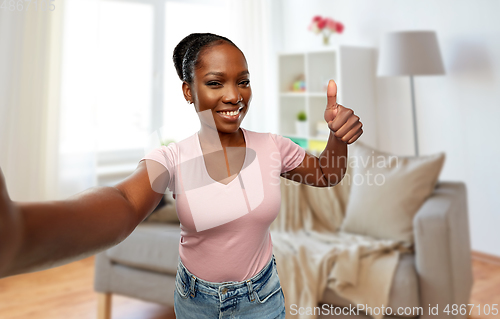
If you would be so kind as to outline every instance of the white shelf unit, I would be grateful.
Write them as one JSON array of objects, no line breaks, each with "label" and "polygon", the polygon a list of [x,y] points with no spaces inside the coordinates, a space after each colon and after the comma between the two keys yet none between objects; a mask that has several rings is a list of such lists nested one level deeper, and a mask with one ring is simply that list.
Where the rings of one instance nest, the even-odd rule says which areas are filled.
[{"label": "white shelf unit", "polygon": [[[317,136],[316,128],[317,122],[322,122],[327,129],[324,117],[327,99],[326,90],[329,79],[333,79],[337,84],[337,102],[353,110],[362,119],[364,135],[360,137],[369,144],[376,146],[375,78],[375,49],[368,47],[342,46],[333,46],[328,49],[316,51],[300,52],[283,52],[278,54],[279,104],[279,133],[290,138],[313,153],[317,153],[314,148],[320,148],[327,143],[328,136],[321,137]],[[308,132],[307,136],[297,136],[295,129],[295,124],[297,113],[302,110],[306,112]],[[293,82],[300,76],[304,77],[306,90],[301,92],[292,91]],[[366,135],[368,125],[370,135]]]}]

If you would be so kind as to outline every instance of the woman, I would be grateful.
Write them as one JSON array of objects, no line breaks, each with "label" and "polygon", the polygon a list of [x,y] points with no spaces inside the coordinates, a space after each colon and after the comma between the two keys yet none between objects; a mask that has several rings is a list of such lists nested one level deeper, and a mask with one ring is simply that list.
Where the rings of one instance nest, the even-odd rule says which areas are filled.
[{"label": "woman", "polygon": [[0,258],[1,262],[0,276],[7,276],[53,266],[97,253],[122,241],[154,210],[167,188],[174,193],[181,230],[174,308],[177,318],[285,318],[284,298],[276,268],[269,228],[280,209],[280,176],[315,187],[330,187],[341,181],[346,169],[347,145],[357,140],[362,133],[362,124],[353,111],[336,103],[336,83],[330,80],[327,93],[328,99],[324,117],[331,131],[327,146],[318,159],[288,139],[276,134],[252,132],[239,127],[248,110],[252,95],[247,62],[242,52],[227,38],[208,33],[195,33],[184,38],[175,48],[173,58],[186,101],[194,106],[201,123],[200,131],[181,141],[157,148],[141,159],[135,172],[125,180],[114,187],[95,187],[62,201],[30,203],[15,203],[10,200],[2,177],[0,181]]}]

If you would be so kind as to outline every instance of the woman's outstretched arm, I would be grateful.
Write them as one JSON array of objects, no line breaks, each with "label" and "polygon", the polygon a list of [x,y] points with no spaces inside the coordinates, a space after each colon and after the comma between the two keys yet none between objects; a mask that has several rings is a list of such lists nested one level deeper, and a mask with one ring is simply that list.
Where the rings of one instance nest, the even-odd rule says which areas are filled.
[{"label": "woman's outstretched arm", "polygon": [[95,187],[72,196],[65,200],[40,202],[14,202],[10,200],[0,170],[0,278],[54,267],[87,257],[118,244],[131,234],[135,227],[151,213],[158,204],[165,190],[168,179],[168,172],[161,164],[148,160],[139,163],[135,172],[122,182],[113,187]]}]

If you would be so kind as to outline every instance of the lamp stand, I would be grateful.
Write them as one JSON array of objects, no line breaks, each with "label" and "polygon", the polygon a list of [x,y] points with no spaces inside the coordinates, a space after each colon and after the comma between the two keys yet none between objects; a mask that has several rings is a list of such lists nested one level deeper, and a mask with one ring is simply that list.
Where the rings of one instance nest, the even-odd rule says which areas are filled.
[{"label": "lamp stand", "polygon": [[411,94],[412,104],[413,120],[414,136],[415,156],[419,156],[418,143],[417,121],[416,116],[415,97],[414,94],[414,86],[413,75],[410,75]]}]

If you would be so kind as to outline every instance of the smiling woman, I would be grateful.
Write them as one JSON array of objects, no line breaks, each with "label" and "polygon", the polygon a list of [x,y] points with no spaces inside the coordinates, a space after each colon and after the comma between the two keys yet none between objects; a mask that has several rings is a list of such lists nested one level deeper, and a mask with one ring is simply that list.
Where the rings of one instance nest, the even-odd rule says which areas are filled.
[{"label": "smiling woman", "polygon": [[[201,124],[200,130],[184,140],[154,149],[140,160],[146,162],[152,189],[168,188],[174,195],[181,231],[174,306],[177,318],[219,317],[226,314],[236,315],[240,318],[285,318],[284,296],[276,269],[269,226],[276,218],[280,208],[280,176],[318,187],[332,186],[342,179],[346,167],[321,166],[317,157],[311,155],[289,139],[276,134],[255,132],[239,127],[250,109],[252,94],[248,65],[244,53],[228,38],[209,33],[193,33],[181,40],[174,50],[173,59],[178,76],[182,83],[183,96],[188,103],[193,105]],[[355,141],[361,134],[361,124],[352,111],[336,104],[336,84],[332,81],[329,86],[325,119],[338,136],[331,134],[324,158],[332,154],[347,155],[346,143]],[[125,190],[129,181],[117,186]]]},{"label": "smiling woman", "polygon": [[332,163],[339,163],[338,157],[347,157],[347,144],[353,143],[362,134],[361,123],[353,111],[336,103],[337,86],[333,80],[329,83],[324,117],[331,131],[327,145],[320,158],[311,155],[289,139],[276,134],[255,132],[240,127],[252,100],[250,74],[245,56],[233,42],[224,37],[209,33],[194,33],[183,39],[175,48],[173,58],[185,100],[192,104],[201,124],[200,130],[183,140],[153,149],[141,159],[134,173],[113,187],[95,187],[62,201],[18,203],[10,200],[3,179],[0,178],[0,220],[6,222],[6,229],[18,229],[22,236],[6,236],[18,242],[7,247],[0,247],[0,258],[4,267],[0,272],[0,276],[17,274],[42,267],[53,267],[65,261],[80,259],[117,244],[126,238],[157,206],[167,188],[174,194],[180,226],[179,256],[174,297],[174,308],[177,318],[215,318],[228,315],[243,318],[285,318],[285,298],[278,275],[269,225],[277,218],[281,206],[280,176],[316,187],[330,187],[340,182],[346,170],[345,161],[337,167]]},{"label": "smiling woman", "polygon": [[[268,226],[276,217],[280,205],[279,174],[297,166],[304,159],[305,151],[290,141],[274,135],[254,132],[243,129],[240,125],[248,112],[252,96],[250,74],[245,56],[232,41],[224,37],[208,33],[194,33],[185,38],[175,47],[173,59],[186,101],[193,105],[201,124],[201,130],[185,140],[154,150],[143,158],[149,167],[154,168],[154,162],[162,164],[166,175],[166,184],[173,193],[181,226],[180,251],[174,298],[176,317],[183,318],[218,317],[222,314],[231,314],[243,318],[274,318],[285,318],[284,298],[276,268]],[[157,185],[155,178],[160,172],[150,173],[151,185]],[[278,154],[278,163],[273,163],[272,152]],[[282,163],[287,154],[286,168]]]}]

